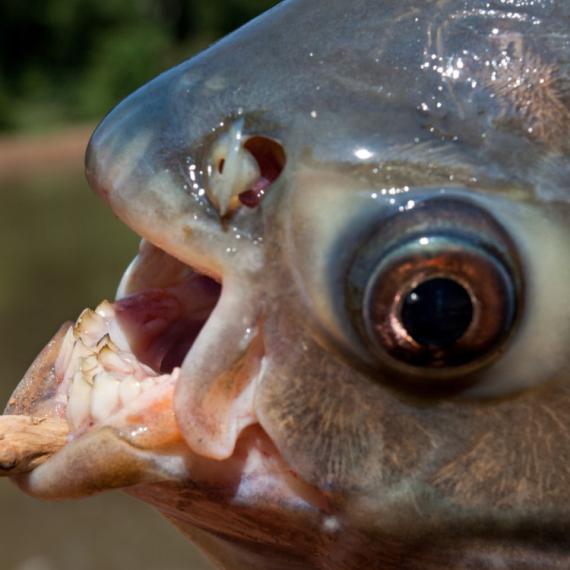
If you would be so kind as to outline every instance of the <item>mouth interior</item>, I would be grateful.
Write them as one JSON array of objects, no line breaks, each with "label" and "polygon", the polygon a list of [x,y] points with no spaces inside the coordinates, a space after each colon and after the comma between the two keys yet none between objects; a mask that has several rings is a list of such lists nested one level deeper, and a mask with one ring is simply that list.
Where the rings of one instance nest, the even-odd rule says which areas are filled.
[{"label": "mouth interior", "polygon": [[195,273],[181,283],[168,288],[152,288],[138,292],[117,300],[114,304],[118,325],[124,333],[132,352],[138,361],[150,367],[153,371],[163,374],[171,374],[174,368],[180,366],[216,305],[221,294],[221,285],[209,277]]}]

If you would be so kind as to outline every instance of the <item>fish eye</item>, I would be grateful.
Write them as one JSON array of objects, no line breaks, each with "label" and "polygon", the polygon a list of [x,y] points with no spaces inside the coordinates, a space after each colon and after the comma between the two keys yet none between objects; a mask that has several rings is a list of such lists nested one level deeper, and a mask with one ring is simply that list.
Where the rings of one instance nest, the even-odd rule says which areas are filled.
[{"label": "fish eye", "polygon": [[400,319],[404,329],[411,338],[421,345],[441,347],[449,345],[463,336],[471,324],[474,316],[472,299],[467,287],[450,277],[436,277],[427,279],[402,296],[401,312]]},{"label": "fish eye", "polygon": [[356,253],[348,273],[345,298],[352,323],[367,349],[379,363],[414,380],[435,378],[445,381],[465,375],[490,362],[499,355],[516,330],[523,303],[523,280],[521,268],[514,245],[508,234],[490,214],[472,203],[463,200],[434,198],[419,204],[411,211],[392,216],[378,224]]}]

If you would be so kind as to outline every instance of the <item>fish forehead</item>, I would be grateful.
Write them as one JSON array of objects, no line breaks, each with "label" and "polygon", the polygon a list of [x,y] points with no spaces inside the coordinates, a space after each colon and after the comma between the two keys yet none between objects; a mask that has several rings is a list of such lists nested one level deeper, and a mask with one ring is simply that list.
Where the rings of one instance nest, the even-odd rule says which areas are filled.
[{"label": "fish forehead", "polygon": [[[278,6],[197,56],[164,74],[125,100],[96,130],[87,157],[88,173],[94,169],[93,148],[104,148],[114,159],[113,179],[124,179],[122,206],[115,205],[118,214],[133,218],[137,205],[150,201],[145,182],[153,176],[161,189],[152,198],[154,216],[172,220],[175,211],[183,215],[197,212],[204,221],[218,219],[204,195],[200,172],[213,141],[241,116],[245,117],[245,131],[275,137],[286,149],[288,170],[308,161],[327,162],[326,167],[396,161],[417,164],[425,170],[425,184],[431,183],[425,164],[431,162],[487,179],[490,186],[518,184],[541,198],[566,199],[568,162],[564,149],[570,116],[565,103],[562,77],[566,70],[568,10],[564,2],[370,2],[311,2],[292,0]],[[199,178],[188,179],[188,168],[195,167]],[[551,90],[540,89],[540,79],[551,85]]]}]

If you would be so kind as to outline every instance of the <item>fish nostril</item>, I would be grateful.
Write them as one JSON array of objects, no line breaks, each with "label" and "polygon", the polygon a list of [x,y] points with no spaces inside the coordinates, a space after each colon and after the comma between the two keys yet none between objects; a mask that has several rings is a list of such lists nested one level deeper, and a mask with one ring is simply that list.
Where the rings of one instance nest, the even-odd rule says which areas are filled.
[{"label": "fish nostril", "polygon": [[286,156],[283,146],[274,139],[261,135],[243,135],[244,119],[242,118],[231,125],[229,131],[224,133],[217,139],[209,150],[206,170],[208,174],[206,189],[209,198],[222,217],[231,217],[240,207],[255,208],[260,204],[268,189],[280,175],[286,163]]},{"label": "fish nostril", "polygon": [[239,194],[239,200],[246,207],[253,208],[259,205],[266,191],[273,182],[279,177],[286,163],[286,157],[285,152],[281,144],[274,140],[264,136],[252,136],[246,140],[243,146],[254,158],[259,166],[260,174],[260,178],[253,187]]}]

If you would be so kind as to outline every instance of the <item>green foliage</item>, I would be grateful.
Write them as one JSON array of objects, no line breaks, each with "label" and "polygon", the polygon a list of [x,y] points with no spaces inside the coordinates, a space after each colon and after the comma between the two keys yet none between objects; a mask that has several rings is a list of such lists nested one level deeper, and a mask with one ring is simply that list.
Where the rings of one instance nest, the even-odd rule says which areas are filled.
[{"label": "green foliage", "polygon": [[124,97],[162,71],[188,57],[215,39],[226,34],[275,4],[277,0],[0,0],[0,131],[19,130],[43,130],[56,127],[69,122],[99,119]]},{"label": "green foliage", "polygon": [[74,94],[81,118],[100,115],[102,109],[109,110],[128,93],[165,69],[165,55],[169,47],[169,39],[165,30],[145,22],[138,25],[125,26],[102,34],[93,50],[89,65],[80,76]]}]

